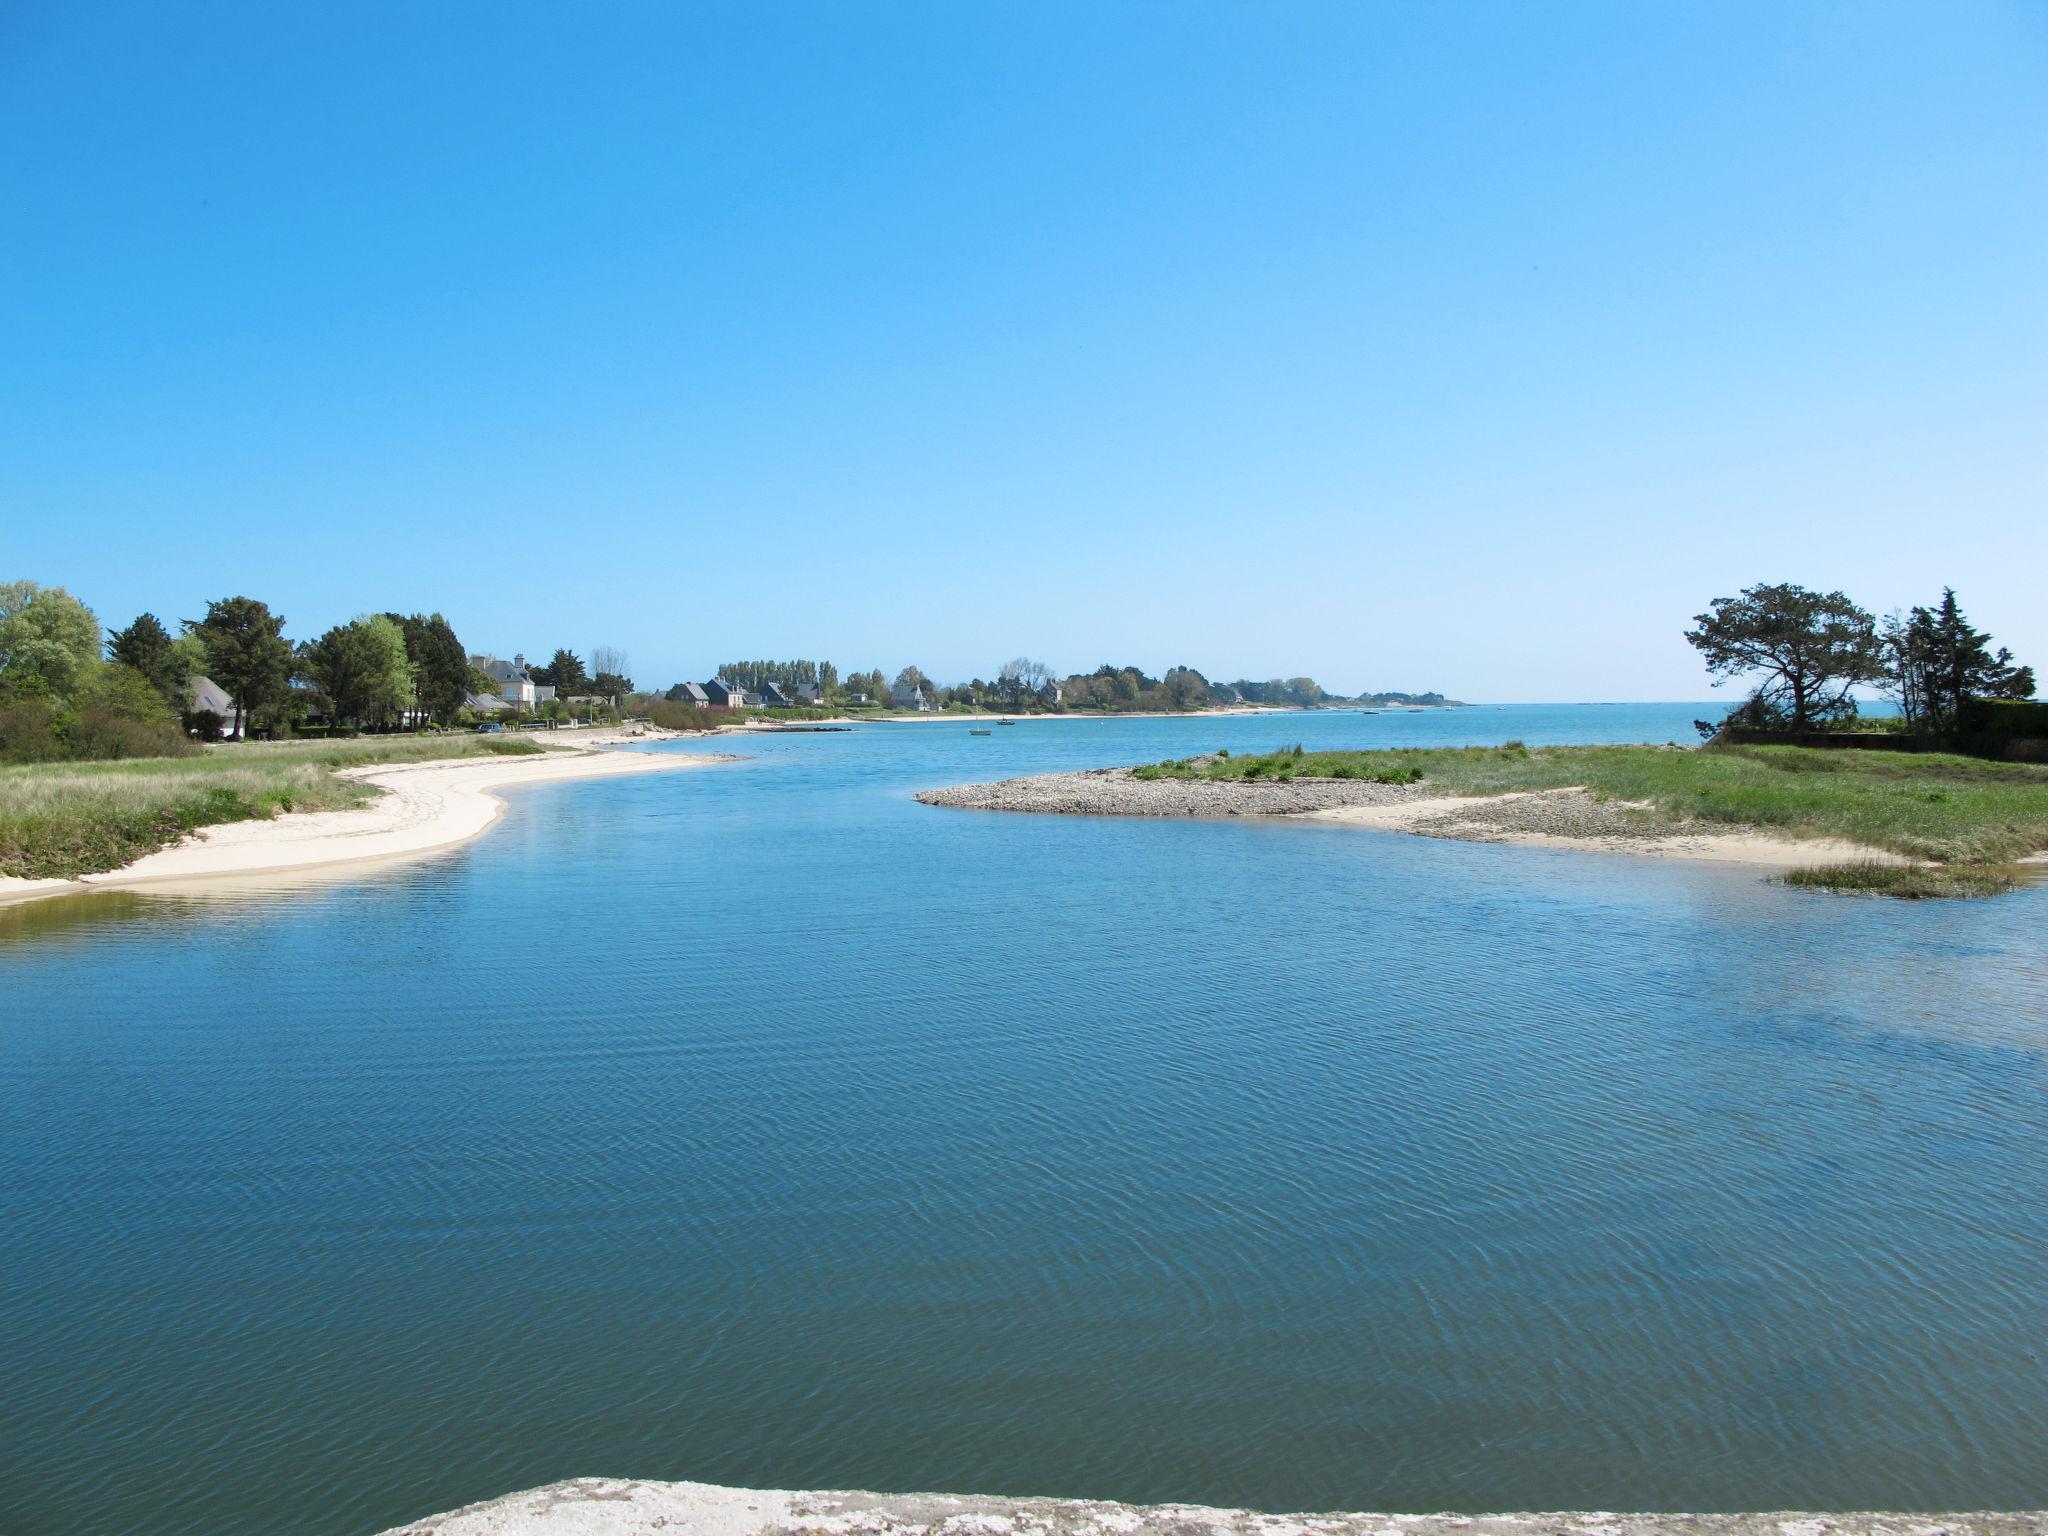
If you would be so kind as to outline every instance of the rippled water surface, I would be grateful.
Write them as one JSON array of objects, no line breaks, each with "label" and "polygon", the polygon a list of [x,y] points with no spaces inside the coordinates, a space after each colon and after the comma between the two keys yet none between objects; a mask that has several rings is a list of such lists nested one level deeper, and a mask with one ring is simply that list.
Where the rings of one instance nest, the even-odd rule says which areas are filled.
[{"label": "rippled water surface", "polygon": [[700,772],[524,790],[497,831],[458,852],[345,882],[203,899],[108,895],[0,912],[0,1529],[14,1533],[351,1533],[569,1474],[1398,1509],[2042,1506],[2048,1503],[2048,889],[1982,903],[1897,904],[1786,891],[1744,870],[1444,842],[1321,825],[1025,818],[920,808],[910,791],[971,778],[1283,744],[1684,739],[1699,706],[1673,705],[1216,721],[1031,722],[978,739],[951,722],[747,741],[748,761]]}]

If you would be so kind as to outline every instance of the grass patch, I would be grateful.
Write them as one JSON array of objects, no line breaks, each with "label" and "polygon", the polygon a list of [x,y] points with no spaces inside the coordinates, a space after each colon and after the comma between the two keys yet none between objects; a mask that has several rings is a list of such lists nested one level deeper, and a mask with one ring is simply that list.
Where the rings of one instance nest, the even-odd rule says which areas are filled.
[{"label": "grass patch", "polygon": [[376,789],[335,775],[343,767],[541,753],[552,749],[523,737],[455,734],[218,745],[195,757],[0,766],[0,874],[32,878],[67,877],[116,869],[182,838],[197,828],[288,812],[348,808],[375,796]]},{"label": "grass patch", "polygon": [[1656,821],[1746,826],[1794,838],[1836,838],[1922,860],[1955,866],[1999,865],[2048,847],[2048,765],[1988,761],[1946,754],[1850,751],[1781,746],[1674,747],[1624,746],[1530,748],[1514,741],[1498,747],[1305,753],[1299,747],[1262,755],[1171,760],[1135,771],[1139,777],[1229,780],[1354,778],[1386,783],[1424,782],[1446,796],[1481,796],[1582,786],[1596,797],[1645,804]]},{"label": "grass patch", "polygon": [[2021,870],[1993,865],[1923,866],[1891,864],[1875,861],[1855,861],[1790,870],[1779,878],[1786,885],[1839,893],[1874,894],[1907,899],[1979,898],[2003,894],[2018,888],[2024,879]]}]

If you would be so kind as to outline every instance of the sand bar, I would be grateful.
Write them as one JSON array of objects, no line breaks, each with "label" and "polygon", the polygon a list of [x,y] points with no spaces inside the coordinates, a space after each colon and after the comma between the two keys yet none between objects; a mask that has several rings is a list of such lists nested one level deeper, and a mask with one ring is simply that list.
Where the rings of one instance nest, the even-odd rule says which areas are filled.
[{"label": "sand bar", "polygon": [[1299,777],[1289,780],[1138,779],[1128,767],[1035,776],[921,792],[915,797],[925,804],[950,808],[1078,815],[1287,818],[1365,827],[1448,839],[1622,853],[1784,869],[1847,861],[1912,862],[1892,853],[1836,839],[1796,839],[1750,827],[1694,822],[1675,824],[1653,820],[1649,807],[1595,797],[1579,787],[1486,796],[1446,797],[1422,785],[1388,785],[1367,781]]},{"label": "sand bar", "polygon": [[384,1536],[685,1536],[2048,1536],[2048,1514],[2040,1511],[1950,1514],[1820,1513],[1657,1514],[1562,1512],[1463,1516],[1329,1512],[1287,1515],[1179,1504],[1144,1506],[1093,1500],[735,1489],[696,1483],[594,1478],[565,1481],[435,1516],[386,1532]]},{"label": "sand bar", "polygon": [[485,832],[505,810],[505,801],[492,791],[524,785],[686,770],[726,760],[715,756],[578,749],[537,754],[338,769],[339,775],[377,786],[385,793],[363,808],[283,815],[204,828],[178,843],[116,870],[70,879],[36,880],[0,877],[0,903],[103,888],[159,887],[174,882],[210,882],[229,877],[298,871],[420,855],[455,845]]}]

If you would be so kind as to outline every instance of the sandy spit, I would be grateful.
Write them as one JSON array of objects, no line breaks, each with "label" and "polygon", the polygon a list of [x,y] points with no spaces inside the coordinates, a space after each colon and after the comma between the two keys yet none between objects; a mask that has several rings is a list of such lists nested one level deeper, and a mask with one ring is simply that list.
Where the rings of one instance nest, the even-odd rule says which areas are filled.
[{"label": "sandy spit", "polygon": [[1462,1516],[1331,1512],[1291,1515],[1177,1504],[1149,1506],[1048,1498],[750,1490],[695,1483],[593,1478],[561,1482],[419,1520],[383,1536],[730,1536],[1114,1536],[2045,1536],[2048,1518],[2042,1511],[1951,1514],[1844,1513],[1652,1514],[1565,1512]]},{"label": "sandy spit", "polygon": [[1445,797],[1418,785],[1387,786],[1364,781],[1297,778],[1292,781],[1136,780],[1128,767],[1038,776],[921,792],[915,797],[925,804],[950,808],[1067,814],[1181,817],[1259,816],[1291,818],[1366,827],[1455,840],[1564,848],[1750,865],[1781,869],[1844,861],[1911,862],[1895,854],[1835,839],[1796,840],[1751,827],[1698,822],[1675,825],[1651,819],[1648,806],[1598,799],[1579,787],[1484,797]]},{"label": "sandy spit", "polygon": [[453,846],[485,832],[505,810],[505,801],[492,791],[532,784],[685,770],[724,760],[715,756],[641,753],[579,749],[544,754],[340,769],[340,773],[386,791],[368,806],[342,811],[298,813],[201,829],[186,839],[117,870],[70,879],[30,880],[0,876],[0,904],[98,888],[162,887],[175,883],[201,884],[239,876],[276,874],[420,855]]}]

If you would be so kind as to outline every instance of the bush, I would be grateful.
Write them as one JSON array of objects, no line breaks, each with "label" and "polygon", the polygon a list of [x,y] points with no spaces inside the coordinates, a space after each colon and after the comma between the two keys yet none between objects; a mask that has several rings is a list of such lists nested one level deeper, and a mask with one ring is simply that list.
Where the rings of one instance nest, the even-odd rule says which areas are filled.
[{"label": "bush", "polygon": [[1904,899],[1978,898],[2009,893],[2024,883],[2019,870],[1987,865],[1921,866],[1874,861],[1854,861],[1829,865],[1795,868],[1779,878],[1786,885],[1840,893],[1881,895]]},{"label": "bush", "polygon": [[723,722],[720,716],[697,706],[656,697],[650,699],[646,706],[646,716],[652,724],[661,729],[684,731],[715,731]]},{"label": "bush", "polygon": [[191,755],[200,749],[170,720],[139,720],[120,712],[101,701],[91,701],[79,710],[65,734],[66,756],[80,760],[113,760]]},{"label": "bush", "polygon": [[55,704],[42,697],[15,697],[0,701],[0,760],[12,762],[47,762],[61,759],[65,754],[60,728],[61,713]]},{"label": "bush", "polygon": [[1964,735],[1982,737],[2001,742],[2019,738],[2048,738],[2048,701],[1968,699],[1963,703],[1958,724]]},{"label": "bush", "polygon": [[208,743],[220,741],[227,721],[222,715],[210,709],[199,709],[188,712],[183,719],[188,732],[202,742]]}]

